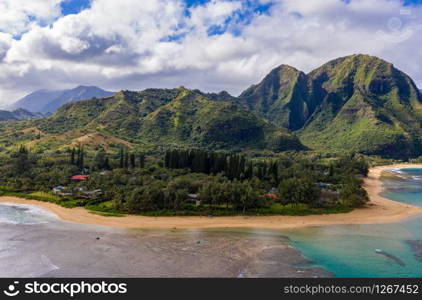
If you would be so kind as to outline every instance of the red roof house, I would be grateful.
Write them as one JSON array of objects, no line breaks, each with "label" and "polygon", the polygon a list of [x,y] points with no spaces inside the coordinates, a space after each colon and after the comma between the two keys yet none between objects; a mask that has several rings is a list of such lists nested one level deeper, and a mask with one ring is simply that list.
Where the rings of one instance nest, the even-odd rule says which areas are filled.
[{"label": "red roof house", "polygon": [[282,198],[278,195],[273,193],[267,193],[267,194],[260,196],[263,197],[264,197],[275,200],[279,200]]},{"label": "red roof house", "polygon": [[90,176],[88,175],[75,175],[71,177],[71,180],[78,181],[84,181],[88,179],[89,179]]}]

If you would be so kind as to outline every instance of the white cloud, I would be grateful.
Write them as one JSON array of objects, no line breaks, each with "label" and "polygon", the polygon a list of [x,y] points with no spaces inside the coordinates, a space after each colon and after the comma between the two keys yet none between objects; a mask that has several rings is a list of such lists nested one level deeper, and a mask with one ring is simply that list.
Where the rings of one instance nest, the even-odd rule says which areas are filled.
[{"label": "white cloud", "polygon": [[0,32],[0,62],[3,60],[10,48],[13,40],[11,35],[9,34],[4,33]]},{"label": "white cloud", "polygon": [[[243,1],[213,0],[205,4],[192,7],[186,12],[187,8],[182,0],[93,0],[91,8],[84,10],[77,14],[58,17],[58,1],[49,0],[37,1],[39,5],[23,9],[18,6],[9,6],[24,0],[0,0],[0,31],[0,95],[3,103],[13,101],[15,96],[41,88],[56,88],[69,87],[79,84],[92,84],[111,89],[133,89],[138,90],[149,87],[173,87],[181,85],[212,91],[227,90],[236,94],[251,84],[258,81],[273,68],[281,64],[289,64],[307,72],[331,59],[355,53],[366,53],[379,56],[394,63],[422,85],[422,69],[417,66],[422,57],[420,29],[417,21],[422,19],[422,10],[419,6],[411,7],[411,15],[399,15],[403,4],[397,0],[353,0],[349,3],[339,0],[275,0],[269,14],[256,13],[249,22],[244,22],[240,15],[248,9]],[[224,34],[208,35],[211,28],[228,28]],[[17,16],[14,22],[9,22],[3,15],[9,13]],[[11,34],[23,33],[20,39],[13,39]],[[261,0],[262,4],[270,0]]]},{"label": "white cloud", "polygon": [[17,35],[27,30],[32,23],[40,22],[47,23],[51,22],[61,14],[60,7],[60,0],[0,0],[0,31],[1,31]]}]

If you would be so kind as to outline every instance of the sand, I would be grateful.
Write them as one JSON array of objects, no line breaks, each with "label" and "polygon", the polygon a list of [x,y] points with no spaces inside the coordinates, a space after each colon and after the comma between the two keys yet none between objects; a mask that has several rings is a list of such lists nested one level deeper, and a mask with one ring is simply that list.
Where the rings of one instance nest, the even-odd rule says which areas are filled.
[{"label": "sand", "polygon": [[342,214],[313,215],[305,216],[258,216],[210,217],[201,217],[197,216],[191,217],[152,217],[129,215],[122,217],[107,217],[94,214],[81,207],[75,208],[65,208],[52,203],[24,199],[13,197],[0,197],[0,202],[18,203],[38,206],[54,213],[62,220],[75,223],[118,227],[123,228],[166,229],[243,228],[276,229],[287,229],[311,226],[341,225],[350,224],[365,224],[397,222],[412,216],[422,213],[422,208],[386,199],[379,194],[384,190],[380,178],[383,169],[422,167],[422,165],[410,164],[398,164],[371,168],[368,176],[365,180],[364,186],[370,197],[370,202],[363,208],[356,209],[351,212]]}]

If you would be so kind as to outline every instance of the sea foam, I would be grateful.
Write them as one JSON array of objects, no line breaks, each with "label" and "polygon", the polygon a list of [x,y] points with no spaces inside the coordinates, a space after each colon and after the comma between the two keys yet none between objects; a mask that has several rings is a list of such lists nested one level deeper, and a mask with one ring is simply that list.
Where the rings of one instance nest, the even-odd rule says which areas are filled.
[{"label": "sea foam", "polygon": [[36,224],[48,223],[54,220],[58,219],[57,215],[51,212],[41,208],[35,206],[23,204],[9,203],[0,203],[0,223],[17,224],[31,225]]}]

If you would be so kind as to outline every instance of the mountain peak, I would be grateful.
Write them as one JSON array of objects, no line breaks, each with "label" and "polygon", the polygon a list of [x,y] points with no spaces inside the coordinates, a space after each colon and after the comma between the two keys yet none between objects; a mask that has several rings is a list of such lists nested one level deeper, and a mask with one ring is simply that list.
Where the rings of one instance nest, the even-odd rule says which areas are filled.
[{"label": "mountain peak", "polygon": [[74,88],[62,90],[45,90],[47,89],[38,90],[20,99],[11,106],[12,109],[22,108],[32,112],[53,113],[62,105],[70,102],[88,99],[95,97],[101,98],[110,96],[114,93],[107,91],[95,86],[90,86],[80,85]]},{"label": "mountain peak", "polygon": [[272,70],[273,71],[287,71],[298,72],[302,72],[300,71],[294,67],[286,64],[282,64]]},{"label": "mountain peak", "polygon": [[[261,116],[270,116],[271,121],[280,126],[294,130],[298,129],[303,125],[305,112],[306,108],[297,106],[297,104],[303,101],[301,91],[306,85],[306,75],[302,72],[291,66],[283,64],[273,69],[258,85],[253,85],[240,95],[241,102],[245,101],[247,106],[252,110],[256,112]],[[287,106],[291,107],[299,114],[291,114],[289,111],[282,109]]]},{"label": "mountain peak", "polygon": [[79,85],[74,88],[70,89],[71,90],[99,90],[103,91],[104,90],[96,86],[90,85]]},{"label": "mountain peak", "polygon": [[352,71],[360,67],[366,66],[368,72],[370,68],[378,68],[382,67],[383,70],[387,70],[392,68],[393,64],[385,60],[378,57],[365,54],[354,54],[347,56],[338,58],[330,61],[310,73],[320,70],[324,70],[334,68],[346,68]]}]

